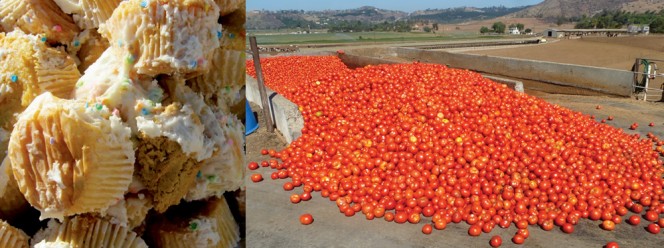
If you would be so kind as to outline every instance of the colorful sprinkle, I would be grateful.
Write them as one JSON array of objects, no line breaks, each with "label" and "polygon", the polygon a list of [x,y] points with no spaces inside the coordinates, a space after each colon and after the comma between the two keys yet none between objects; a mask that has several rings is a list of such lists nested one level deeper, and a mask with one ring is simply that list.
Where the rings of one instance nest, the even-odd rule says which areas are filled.
[{"label": "colorful sprinkle", "polygon": [[120,114],[119,110],[116,108],[115,108],[112,113],[113,113],[114,116],[119,116]]},{"label": "colorful sprinkle", "polygon": [[149,112],[146,108],[142,108],[142,114],[144,115],[148,115],[149,113]]},{"label": "colorful sprinkle", "polygon": [[103,107],[103,105],[99,103],[97,103],[96,102],[95,107],[97,110],[101,110]]},{"label": "colorful sprinkle", "polygon": [[48,41],[47,40],[47,37],[43,36],[42,38],[41,36],[41,41],[44,42]]},{"label": "colorful sprinkle", "polygon": [[222,31],[217,31],[217,37],[220,39],[223,35]]},{"label": "colorful sprinkle", "polygon": [[191,61],[190,65],[189,65],[191,69],[196,68],[198,63],[196,62],[198,61],[193,60],[195,61]]},{"label": "colorful sprinkle", "polygon": [[208,181],[214,181],[216,177],[215,175],[211,175],[207,176]]},{"label": "colorful sprinkle", "polygon": [[85,106],[86,109],[89,108],[89,102],[88,104],[86,101]]},{"label": "colorful sprinkle", "polygon": [[199,170],[196,176],[197,178],[201,178],[202,176],[202,172],[200,171]]},{"label": "colorful sprinkle", "polygon": [[143,0],[145,1],[141,1],[140,6],[144,8],[147,6],[147,1]]},{"label": "colorful sprinkle", "polygon": [[79,87],[83,86],[84,82],[83,80],[79,80],[76,84],[76,88],[81,88]]},{"label": "colorful sprinkle", "polygon": [[11,82],[16,83],[18,79],[18,76],[14,74],[13,73],[10,77]]},{"label": "colorful sprinkle", "polygon": [[196,230],[198,227],[198,223],[196,222],[191,222],[189,226],[190,229],[192,230]]},{"label": "colorful sprinkle", "polygon": [[75,40],[73,43],[74,46],[77,47],[81,44],[80,43],[78,40]]},{"label": "colorful sprinkle", "polygon": [[233,33],[229,33],[229,38],[233,39],[234,37],[235,39],[235,34]]},{"label": "colorful sprinkle", "polygon": [[53,25],[53,30],[57,32],[61,32],[62,31],[62,27],[59,25],[55,25],[54,27]]},{"label": "colorful sprinkle", "polygon": [[52,137],[50,137],[50,143],[51,145],[55,143],[55,139]]},{"label": "colorful sprinkle", "polygon": [[131,54],[127,56],[126,61],[129,64],[133,64],[135,61],[135,56],[132,54]]},{"label": "colorful sprinkle", "polygon": [[122,40],[118,40],[117,42],[118,46],[121,46],[119,47],[123,46],[123,41]]}]

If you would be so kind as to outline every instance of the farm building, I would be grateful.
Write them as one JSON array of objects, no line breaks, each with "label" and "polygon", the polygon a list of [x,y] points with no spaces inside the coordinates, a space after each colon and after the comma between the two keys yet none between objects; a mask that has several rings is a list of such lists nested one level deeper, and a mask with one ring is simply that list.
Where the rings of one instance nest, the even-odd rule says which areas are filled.
[{"label": "farm building", "polygon": [[587,36],[607,36],[611,37],[626,34],[628,34],[628,29],[547,29],[544,33],[545,36],[555,38],[565,38]]},{"label": "farm building", "polygon": [[516,27],[511,27],[510,26],[509,31],[508,33],[513,35],[517,35],[521,34],[520,30]]},{"label": "farm building", "polygon": [[645,35],[649,34],[649,25],[647,24],[630,24],[627,29],[630,34],[645,34]]}]

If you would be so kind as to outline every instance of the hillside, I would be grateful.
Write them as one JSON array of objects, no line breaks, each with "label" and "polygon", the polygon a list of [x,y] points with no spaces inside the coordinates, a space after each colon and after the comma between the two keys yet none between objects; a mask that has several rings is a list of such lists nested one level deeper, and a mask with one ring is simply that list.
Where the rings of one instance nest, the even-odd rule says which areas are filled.
[{"label": "hillside", "polygon": [[369,6],[365,6],[356,9],[338,10],[311,11],[291,10],[268,11],[260,10],[247,11],[247,29],[265,29],[288,28],[308,28],[325,28],[328,23],[340,22],[345,21],[354,22],[358,21],[363,22],[382,22],[386,21],[391,22],[407,18],[408,12],[381,9]]},{"label": "hillside", "polygon": [[483,8],[465,7],[442,9],[430,9],[412,12],[409,17],[411,20],[422,21],[427,21],[441,23],[458,23],[472,21],[491,19],[513,13],[525,9],[530,6],[509,8],[500,6],[502,7],[489,7]]},{"label": "hillside", "polygon": [[328,24],[346,22],[381,23],[386,22],[391,23],[404,20],[429,22],[445,24],[491,19],[522,10],[527,7],[517,7],[513,8],[499,7],[489,7],[483,8],[465,7],[441,9],[432,9],[420,10],[409,13],[401,11],[381,9],[369,6],[364,6],[357,9],[313,11],[291,10],[268,11],[262,10],[256,10],[248,11],[247,16],[247,29],[254,29],[303,28],[328,28]]},{"label": "hillside", "polygon": [[520,17],[554,19],[561,17],[570,18],[580,17],[584,15],[591,16],[604,10],[623,10],[631,12],[660,11],[664,6],[664,0],[546,0],[541,3],[514,13],[508,15],[511,17]]}]

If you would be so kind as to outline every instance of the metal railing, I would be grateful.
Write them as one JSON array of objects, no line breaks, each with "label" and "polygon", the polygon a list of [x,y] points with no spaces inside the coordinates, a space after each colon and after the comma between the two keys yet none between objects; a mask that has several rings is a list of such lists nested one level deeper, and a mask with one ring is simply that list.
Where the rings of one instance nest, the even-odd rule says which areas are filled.
[{"label": "metal railing", "polygon": [[632,68],[634,74],[633,83],[633,91],[637,98],[638,99],[646,101],[662,101],[664,94],[664,73],[658,72],[657,64],[658,62],[664,65],[664,60],[641,58],[637,58]]}]

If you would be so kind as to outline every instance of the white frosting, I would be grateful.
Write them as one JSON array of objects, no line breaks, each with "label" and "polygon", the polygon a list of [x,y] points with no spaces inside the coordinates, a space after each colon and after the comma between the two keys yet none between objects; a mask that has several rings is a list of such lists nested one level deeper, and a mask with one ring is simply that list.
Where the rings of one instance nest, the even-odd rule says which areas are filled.
[{"label": "white frosting", "polygon": [[73,248],[76,247],[69,243],[57,240],[52,242],[48,242],[44,240],[42,240],[42,241],[34,245],[34,248]]},{"label": "white frosting", "polygon": [[71,13],[77,12],[81,10],[80,1],[81,0],[54,0],[54,1],[62,10],[64,12],[68,14],[73,14]]},{"label": "white frosting", "polygon": [[109,207],[106,211],[106,215],[110,216],[111,217],[109,221],[110,223],[115,224],[122,226],[127,226],[128,220],[127,213],[126,202],[124,198],[120,200],[115,204]]},{"label": "white frosting", "polygon": [[214,143],[206,139],[204,134],[205,128],[200,122],[196,121],[199,117],[195,113],[191,105],[187,104],[174,111],[165,111],[155,115],[141,116],[136,117],[138,130],[145,133],[148,137],[155,138],[160,136],[164,136],[180,144],[182,151],[187,154],[193,157],[198,161],[208,158],[212,155],[212,151]]},{"label": "white frosting", "polygon": [[47,177],[49,181],[55,182],[58,186],[59,189],[65,189],[66,187],[62,181],[62,177],[59,166],[60,167],[61,166],[58,161],[54,161],[51,167],[47,172]]},{"label": "white frosting", "polygon": [[214,219],[204,218],[199,219],[194,219],[190,221],[190,228],[193,224],[196,226],[195,230],[190,229],[191,233],[185,235],[195,237],[195,243],[194,247],[215,247],[220,242],[221,238],[220,239],[217,223]]},{"label": "white frosting", "polygon": [[144,81],[129,77],[130,66],[126,61],[118,59],[109,48],[85,72],[85,74],[79,79],[75,93],[75,98],[84,100],[90,102],[100,102],[110,109],[118,109],[119,114],[127,123],[133,131],[137,131],[136,116],[144,115],[143,111],[152,112],[156,108],[161,108],[161,102],[163,98],[163,91],[158,85],[156,80]]},{"label": "white frosting", "polygon": [[190,190],[184,198],[186,201],[190,201],[204,199],[213,196],[220,196],[227,191],[234,191],[242,186],[244,179],[244,166],[245,154],[242,148],[244,141],[244,127],[235,115],[226,115],[220,112],[216,112],[216,119],[222,129],[226,142],[216,144],[219,151],[209,159],[204,160],[201,170],[197,176],[196,183]]}]

